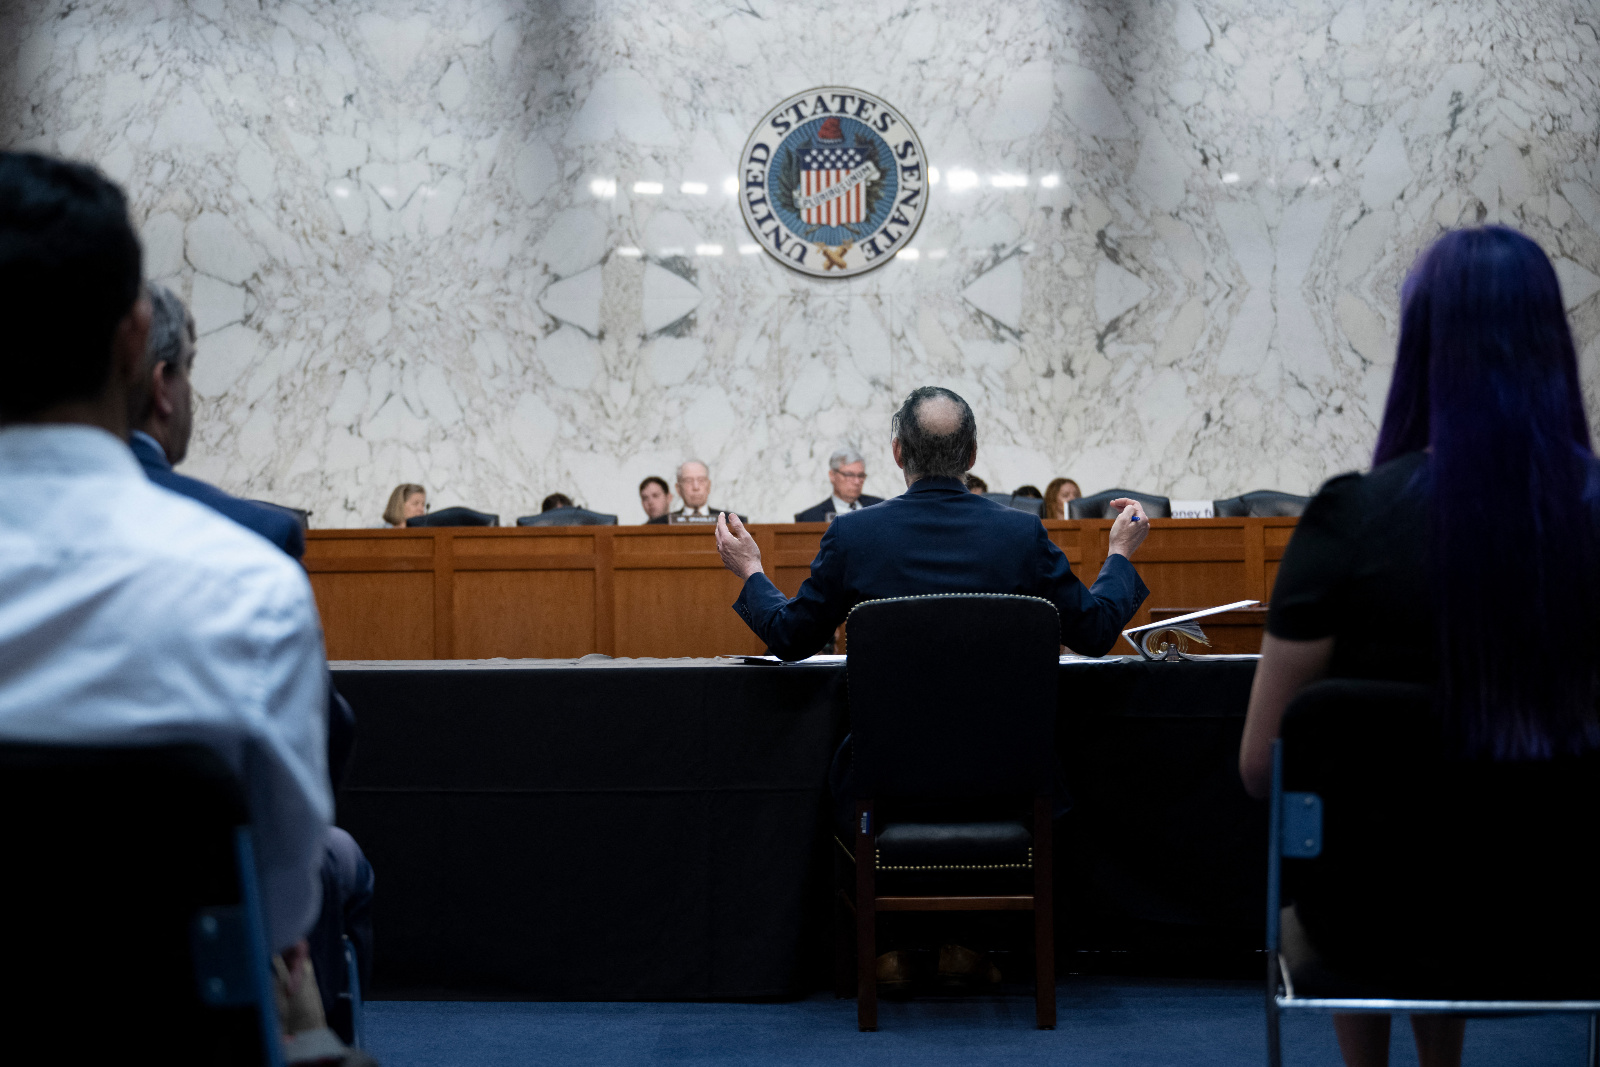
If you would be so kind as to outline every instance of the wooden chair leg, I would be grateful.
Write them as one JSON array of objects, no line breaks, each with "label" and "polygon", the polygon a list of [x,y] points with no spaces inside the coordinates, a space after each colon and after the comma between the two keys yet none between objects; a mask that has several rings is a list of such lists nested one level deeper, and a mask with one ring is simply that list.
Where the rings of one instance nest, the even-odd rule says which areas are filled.
[{"label": "wooden chair leg", "polygon": [[1034,919],[1036,974],[1036,1022],[1039,1029],[1054,1029],[1057,1021],[1054,912],[1053,907],[1053,807],[1051,797],[1035,797],[1033,874],[1034,882]]},{"label": "wooden chair leg", "polygon": [[854,910],[844,889],[836,889],[835,894],[833,923],[834,929],[834,989],[836,998],[843,999],[855,995],[857,987],[854,938]]},{"label": "wooden chair leg", "polygon": [[858,801],[855,831],[858,1030],[875,1031],[877,1027],[876,948],[875,925],[875,856],[873,822],[873,804],[869,801]]}]

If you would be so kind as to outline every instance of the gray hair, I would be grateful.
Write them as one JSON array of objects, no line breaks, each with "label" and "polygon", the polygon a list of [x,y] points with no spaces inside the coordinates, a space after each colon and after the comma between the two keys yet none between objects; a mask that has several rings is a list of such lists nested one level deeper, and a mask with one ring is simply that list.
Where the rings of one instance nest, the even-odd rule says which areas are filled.
[{"label": "gray hair", "polygon": [[196,340],[196,327],[194,318],[181,299],[167,286],[152,281],[145,286],[152,309],[152,315],[146,350],[131,396],[131,417],[137,426],[149,416],[151,406],[150,379],[156,367],[165,361],[186,374],[189,368],[183,364],[186,343],[191,353]]},{"label": "gray hair", "polygon": [[[900,441],[902,462],[906,472],[914,477],[942,477],[963,478],[973,461],[977,442],[975,418],[967,402],[951,390],[935,386],[923,386],[912,392],[892,419],[892,436]],[[958,407],[958,421],[954,430],[941,434],[931,433],[922,426],[920,410],[925,402],[940,399],[951,402]]]},{"label": "gray hair", "polygon": [[843,466],[865,461],[863,455],[852,446],[844,446],[832,454],[829,459],[829,471],[839,471]]},{"label": "gray hair", "polygon": [[675,481],[681,482],[684,468],[691,464],[695,464],[700,465],[705,470],[709,479],[709,466],[702,461],[695,459],[686,459],[679,464],[675,471]]}]

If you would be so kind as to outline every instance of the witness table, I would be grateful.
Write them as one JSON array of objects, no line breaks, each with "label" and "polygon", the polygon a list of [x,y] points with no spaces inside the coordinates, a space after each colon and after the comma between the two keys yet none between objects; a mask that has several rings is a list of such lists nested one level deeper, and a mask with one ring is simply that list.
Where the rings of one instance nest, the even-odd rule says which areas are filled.
[{"label": "witness table", "polygon": [[[826,984],[832,864],[826,778],[833,751],[849,727],[841,662],[755,667],[728,660],[615,660],[594,656],[575,661],[345,662],[333,664],[337,685],[356,709],[361,729],[352,776],[339,796],[339,820],[362,844],[377,871],[375,987],[382,994],[601,999],[750,997],[797,993]],[[1062,660],[1057,740],[1075,802],[1057,844],[1061,947],[1116,949],[1195,940],[1251,947],[1261,941],[1265,813],[1244,795],[1234,768],[1254,658],[1187,663]]]},{"label": "witness table", "polygon": [[[707,526],[643,526],[487,528],[451,527],[386,530],[309,530],[305,560],[324,624],[328,653],[334,659],[574,658],[593,653],[625,657],[672,657],[762,653],[763,647],[731,609],[741,584],[723,568]],[[1152,593],[1131,624],[1150,622],[1150,609],[1207,607],[1246,599],[1266,600],[1296,519],[1290,518],[1151,520],[1151,533],[1134,562]],[[768,575],[787,596],[796,594],[819,548],[825,524],[751,525]],[[1109,551],[1109,520],[1045,521],[1044,525],[1083,582],[1092,583]]]}]

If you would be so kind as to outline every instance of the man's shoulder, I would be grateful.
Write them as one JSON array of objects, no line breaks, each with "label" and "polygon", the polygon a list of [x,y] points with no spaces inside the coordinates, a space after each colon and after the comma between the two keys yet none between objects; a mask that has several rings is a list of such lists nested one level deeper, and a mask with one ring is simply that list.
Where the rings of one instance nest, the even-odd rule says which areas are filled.
[{"label": "man's shoulder", "polygon": [[[268,579],[283,576],[304,577],[300,567],[259,533],[226,514],[206,500],[163,484],[150,484],[137,512],[116,514],[112,534],[131,551],[142,555],[152,566],[171,565],[211,576],[223,573],[238,581],[256,574]],[[227,497],[236,503],[252,507],[248,502]],[[220,489],[196,483],[220,495]]]},{"label": "man's shoulder", "polygon": [[800,512],[795,515],[794,522],[816,522],[825,521],[826,514],[831,511],[832,500],[829,498]]},{"label": "man's shoulder", "polygon": [[202,504],[265,538],[281,549],[290,552],[299,532],[299,524],[292,518],[275,510],[232,495],[208,483],[167,469],[167,471],[150,473],[151,482]]}]

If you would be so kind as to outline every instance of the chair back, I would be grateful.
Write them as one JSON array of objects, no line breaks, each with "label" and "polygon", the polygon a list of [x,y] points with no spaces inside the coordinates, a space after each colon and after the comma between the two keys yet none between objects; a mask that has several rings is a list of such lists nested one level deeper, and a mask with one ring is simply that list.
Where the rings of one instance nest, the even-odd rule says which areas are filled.
[{"label": "chair back", "polygon": [[1230,498],[1214,500],[1214,516],[1219,518],[1248,517],[1299,517],[1309,502],[1310,497],[1269,490],[1258,490]]},{"label": "chair back", "polygon": [[1059,646],[1059,617],[1053,604],[1039,598],[993,594],[950,594],[867,601],[854,607],[847,620],[847,680],[857,791],[859,797],[944,798],[1010,797],[1035,794],[1054,788],[1055,760],[1054,738]]},{"label": "chair back", "polygon": [[486,526],[498,526],[498,515],[480,512],[466,507],[455,506],[408,519],[406,525],[410,527]]},{"label": "chair back", "polygon": [[213,751],[195,744],[123,749],[0,743],[0,849],[8,873],[0,882],[0,913],[9,917],[8,950],[13,962],[0,979],[7,1014],[60,1048],[60,1059],[78,1062],[129,1062],[146,1054],[171,1063],[270,1063],[280,1060],[265,941],[244,797],[230,770]]},{"label": "chair back", "polygon": [[1024,511],[1036,515],[1041,514],[1044,502],[1041,498],[1031,497],[1021,497],[1006,493],[983,493],[984,498],[994,501],[1012,509]]},{"label": "chair back", "polygon": [[1299,793],[1320,797],[1322,827],[1316,856],[1283,859],[1284,888],[1303,926],[1331,965],[1356,975],[1403,952],[1406,968],[1420,983],[1458,995],[1560,995],[1600,993],[1600,916],[1579,901],[1600,863],[1600,756],[1521,762],[1458,759],[1447,756],[1428,688],[1387,682],[1327,680],[1306,688],[1291,705],[1282,724],[1282,785],[1288,810]]},{"label": "chair back", "polygon": [[284,514],[296,521],[303,531],[308,531],[311,511],[261,500],[254,500],[250,502]]},{"label": "chair back", "polygon": [[1171,518],[1171,506],[1169,497],[1118,488],[1107,490],[1085,497],[1069,501],[1067,516],[1070,520],[1117,518],[1110,501],[1121,498],[1129,498],[1138,501],[1144,508],[1146,515],[1151,518]]},{"label": "chair back", "polygon": [[600,513],[577,507],[560,507],[534,515],[518,517],[515,524],[520,527],[552,526],[617,525],[618,515]]}]

